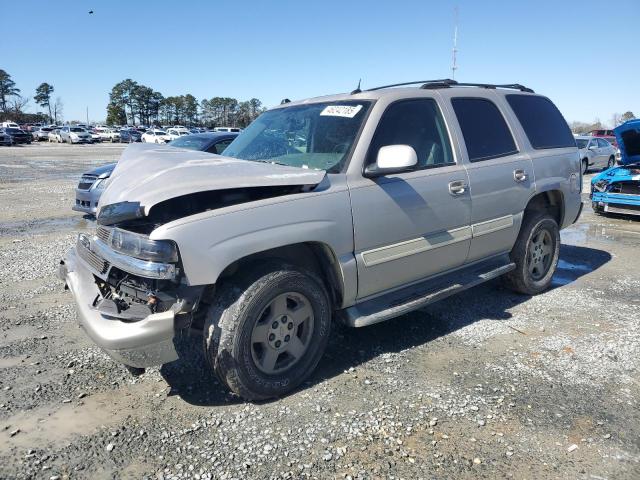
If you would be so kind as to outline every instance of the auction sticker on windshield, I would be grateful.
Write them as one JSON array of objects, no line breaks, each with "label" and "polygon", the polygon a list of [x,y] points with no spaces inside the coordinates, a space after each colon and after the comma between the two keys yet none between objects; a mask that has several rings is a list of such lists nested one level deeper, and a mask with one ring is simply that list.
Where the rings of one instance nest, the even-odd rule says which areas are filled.
[{"label": "auction sticker on windshield", "polygon": [[323,109],[323,111],[319,114],[322,116],[334,116],[350,118],[354,118],[357,113],[362,109],[362,105],[329,105]]}]

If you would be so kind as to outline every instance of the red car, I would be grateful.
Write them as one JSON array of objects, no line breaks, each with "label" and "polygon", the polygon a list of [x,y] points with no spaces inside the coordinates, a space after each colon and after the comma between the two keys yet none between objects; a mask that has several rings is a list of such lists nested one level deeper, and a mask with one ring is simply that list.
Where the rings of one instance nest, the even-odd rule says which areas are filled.
[{"label": "red car", "polygon": [[595,137],[599,137],[603,138],[613,145],[614,147],[618,148],[617,141],[613,130],[605,129],[596,129],[590,131],[587,135]]}]

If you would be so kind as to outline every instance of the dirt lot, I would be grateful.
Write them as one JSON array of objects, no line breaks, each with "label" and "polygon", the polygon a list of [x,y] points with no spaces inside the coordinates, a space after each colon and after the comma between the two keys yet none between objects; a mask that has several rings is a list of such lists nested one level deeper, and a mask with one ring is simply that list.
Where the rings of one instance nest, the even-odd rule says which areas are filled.
[{"label": "dirt lot", "polygon": [[94,222],[70,210],[77,176],[88,167],[117,159],[123,146],[41,145],[0,148],[0,478],[355,478],[572,478],[601,479],[640,478],[640,256],[640,222],[621,218],[596,217],[588,205],[579,223],[563,232],[561,259],[553,290],[533,298],[512,294],[496,281],[394,321],[358,330],[336,329],[320,368],[308,383],[287,398],[262,404],[248,404],[225,392],[205,367],[196,338],[183,340],[184,359],[134,378],[94,346],[77,326],[71,297],[54,275],[56,264],[73,242],[76,232],[93,228]]}]

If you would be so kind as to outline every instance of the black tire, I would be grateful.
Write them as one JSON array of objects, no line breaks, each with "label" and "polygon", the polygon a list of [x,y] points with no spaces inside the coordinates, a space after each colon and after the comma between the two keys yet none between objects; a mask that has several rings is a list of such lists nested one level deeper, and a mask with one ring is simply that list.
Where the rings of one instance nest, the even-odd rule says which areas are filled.
[{"label": "black tire", "polygon": [[[546,290],[550,285],[558,263],[560,247],[560,239],[558,223],[551,216],[543,212],[525,215],[516,243],[510,254],[511,261],[516,264],[516,268],[503,277],[506,286],[517,292],[529,295],[536,295]],[[534,250],[535,240],[540,234],[548,235],[549,243],[549,253],[545,254],[538,250]],[[539,266],[537,275],[530,271],[532,263]]]},{"label": "black tire", "polygon": [[[251,274],[235,277],[216,291],[216,302],[207,313],[203,332],[204,352],[208,362],[222,383],[235,393],[248,400],[254,401],[280,397],[290,392],[303,382],[314,370],[323,354],[330,334],[331,312],[329,297],[323,283],[313,274],[292,266],[273,263],[266,263],[252,270]],[[311,325],[304,352],[280,373],[266,374],[259,365],[255,355],[256,347],[269,345],[254,342],[252,336],[270,306],[280,296],[298,293],[308,302],[314,315],[306,320]],[[290,354],[277,353],[275,366],[281,359],[287,360]],[[300,331],[296,325],[292,331]],[[265,324],[271,325],[270,318]]]},{"label": "black tire", "polygon": [[588,172],[589,164],[588,166],[588,161],[586,158],[582,160],[582,171],[583,175],[587,174]]},{"label": "black tire", "polygon": [[604,170],[607,170],[614,167],[616,164],[615,158],[614,156],[610,156],[606,167]]}]

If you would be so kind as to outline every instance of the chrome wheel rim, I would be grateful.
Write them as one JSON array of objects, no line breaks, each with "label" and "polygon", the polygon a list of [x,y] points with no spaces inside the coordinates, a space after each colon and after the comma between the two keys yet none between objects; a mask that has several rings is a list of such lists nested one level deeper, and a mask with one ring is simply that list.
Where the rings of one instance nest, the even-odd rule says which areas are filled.
[{"label": "chrome wheel rim", "polygon": [[279,374],[289,370],[303,358],[310,344],[313,331],[314,319],[313,310],[307,297],[299,293],[293,292],[287,292],[274,297],[263,310],[256,321],[251,334],[251,353],[255,366],[262,372],[268,375]]},{"label": "chrome wheel rim", "polygon": [[554,250],[553,241],[551,234],[548,230],[542,229],[535,233],[530,242],[527,257],[527,267],[531,278],[535,281],[542,279],[548,272],[552,262]]}]

